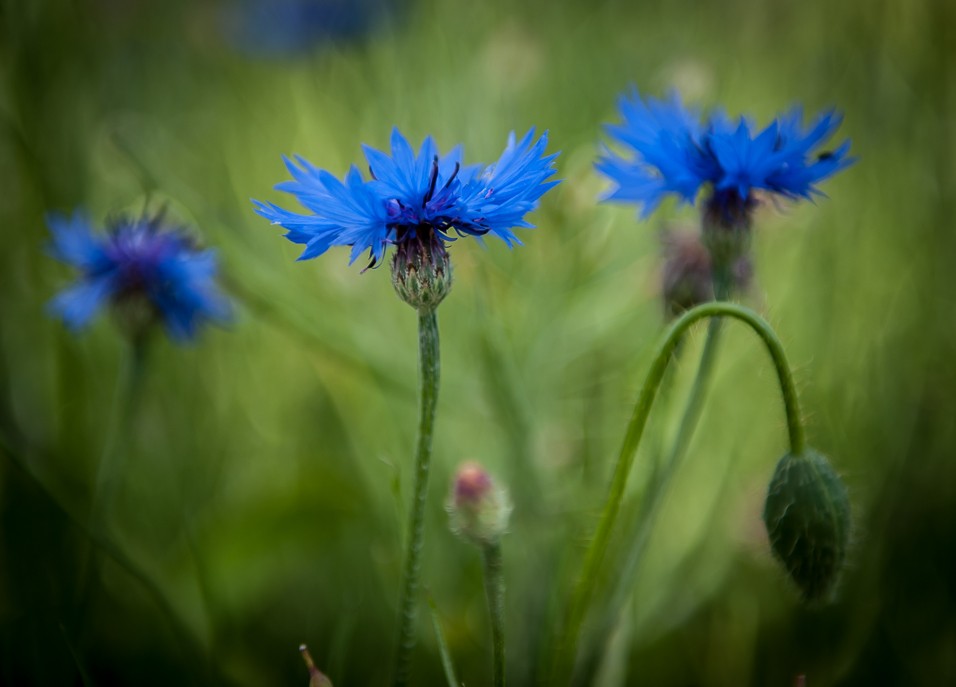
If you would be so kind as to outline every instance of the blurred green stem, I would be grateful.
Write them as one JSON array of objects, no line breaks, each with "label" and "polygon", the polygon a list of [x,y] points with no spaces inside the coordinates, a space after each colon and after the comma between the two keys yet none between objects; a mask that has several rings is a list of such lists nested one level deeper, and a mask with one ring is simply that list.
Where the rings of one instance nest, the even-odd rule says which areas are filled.
[{"label": "blurred green stem", "polygon": [[100,534],[104,534],[119,474],[122,468],[121,462],[123,454],[128,453],[133,416],[138,403],[145,370],[145,364],[148,345],[147,340],[143,335],[132,339],[127,345],[117,383],[107,436],[97,470],[97,474],[91,505],[91,528]]},{"label": "blurred green stem", "polygon": [[408,528],[406,532],[407,542],[399,607],[399,630],[394,677],[394,685],[408,685],[411,652],[415,644],[414,623],[416,615],[416,597],[419,584],[421,556],[424,530],[424,516],[432,449],[432,441],[440,375],[439,339],[436,311],[419,311],[419,344],[420,412],[413,495]]},{"label": "blurred green stem", "polygon": [[[721,317],[709,320],[707,334],[698,366],[673,443],[663,462],[657,464],[635,519],[638,524],[637,532],[629,546],[623,565],[616,571],[612,594],[604,609],[584,662],[575,672],[574,685],[586,682],[588,673],[597,667],[600,656],[636,582],[639,566],[662,506],[671,480],[676,472],[696,430],[713,372],[724,322]],[[727,301],[732,293],[734,278],[727,264],[718,264],[714,266],[713,285],[715,300],[719,302]],[[679,343],[672,353],[674,360],[679,360],[681,349]]]},{"label": "blurred green stem", "polygon": [[443,669],[446,679],[447,687],[460,687],[461,683],[457,680],[452,659],[439,618],[437,606],[432,596],[428,593],[427,600],[429,605],[437,643],[442,662]]},{"label": "blurred green stem", "polygon": [[500,542],[486,544],[482,548],[484,567],[484,581],[489,611],[493,645],[493,683],[495,687],[504,687],[505,683],[504,611],[504,584],[503,567]]},{"label": "blurred green stem", "polygon": [[191,629],[177,614],[172,604],[166,597],[161,587],[150,575],[148,571],[137,564],[122,549],[103,534],[96,531],[81,518],[75,515],[46,483],[35,472],[29,460],[24,454],[27,450],[0,433],[0,452],[8,456],[13,463],[21,472],[49,501],[59,513],[81,533],[98,552],[110,559],[123,571],[140,584],[169,622],[173,634],[177,639],[189,664],[209,668],[200,642]]},{"label": "blurred green stem", "polygon": [[[142,336],[132,338],[127,345],[120,368],[106,439],[98,466],[90,508],[89,529],[104,540],[109,537],[108,521],[118,476],[121,471],[121,458],[129,448],[132,421],[139,398],[144,374],[147,349],[147,339]],[[101,565],[100,551],[95,547],[90,550],[80,576],[74,626],[77,630],[82,626],[87,609],[95,593]]]},{"label": "blurred green stem", "polygon": [[[135,410],[139,400],[146,363],[147,339],[141,336],[130,339],[120,367],[106,439],[97,469],[90,510],[89,530],[101,539],[109,539],[109,515],[121,468],[122,456],[129,451],[130,438]],[[103,562],[99,547],[92,547],[81,572],[73,624],[74,631],[79,632],[96,591]]]},{"label": "blurred green stem", "polygon": [[[721,318],[713,318],[708,324],[708,329],[699,364],[674,441],[659,471],[655,471],[635,519],[639,523],[636,535],[629,547],[623,564],[614,576],[613,591],[609,601],[603,605],[602,617],[593,640],[590,645],[583,671],[575,670],[574,684],[586,684],[589,680],[587,674],[590,669],[596,669],[601,654],[635,584],[639,565],[660,511],[671,479],[678,469],[681,460],[694,435],[712,375],[719,345],[723,322]],[[674,359],[679,358],[680,348],[674,350]]]},{"label": "blurred green stem", "polygon": [[630,470],[662,378],[672,356],[673,351],[684,332],[698,320],[713,317],[731,317],[739,320],[751,327],[763,341],[769,352],[777,372],[786,411],[791,451],[795,455],[802,453],[805,441],[795,384],[782,345],[770,325],[752,310],[738,305],[720,302],[712,302],[696,306],[685,313],[670,326],[657,350],[630,420],[611,483],[607,500],[594,536],[586,552],[582,571],[572,592],[565,628],[555,655],[551,682],[555,683],[561,675],[569,676],[575,662],[578,637],[595,589],[599,570],[604,558],[612,529],[619,511]]},{"label": "blurred green stem", "polygon": [[[611,597],[603,606],[602,615],[583,662],[574,673],[574,684],[586,683],[588,673],[597,669],[602,653],[635,584],[640,564],[671,481],[693,439],[713,372],[724,324],[723,319],[716,317],[707,323],[707,335],[687,401],[670,451],[654,472],[634,520],[638,523],[637,531],[627,550],[627,556],[614,579]],[[715,301],[726,301],[732,295],[734,278],[727,264],[715,264],[713,277]],[[676,361],[680,359],[681,349],[679,343],[674,349],[673,356]]]}]

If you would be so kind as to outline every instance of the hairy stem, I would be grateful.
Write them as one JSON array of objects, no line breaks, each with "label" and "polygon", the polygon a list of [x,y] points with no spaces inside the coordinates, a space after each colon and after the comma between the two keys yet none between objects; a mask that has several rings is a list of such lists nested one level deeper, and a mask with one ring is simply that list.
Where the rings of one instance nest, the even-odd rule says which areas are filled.
[{"label": "hairy stem", "polygon": [[494,687],[504,687],[505,683],[504,609],[504,582],[502,558],[500,543],[496,542],[483,546],[484,582],[491,626],[493,647],[493,681]]},{"label": "hairy stem", "polygon": [[673,351],[681,337],[691,325],[701,319],[713,317],[730,317],[744,322],[761,338],[769,352],[777,373],[786,412],[791,451],[795,455],[803,452],[805,441],[796,388],[782,345],[770,325],[750,309],[730,303],[712,302],[696,306],[685,313],[670,326],[657,350],[634,409],[615,468],[606,503],[594,536],[585,554],[582,570],[571,596],[564,633],[559,641],[552,681],[560,680],[563,673],[566,682],[576,657],[577,642],[586,613],[595,590],[597,578],[620,507],[631,467],[649,417],[654,400]]},{"label": "hairy stem", "polygon": [[[713,318],[708,324],[708,330],[700,360],[672,446],[660,468],[651,479],[645,497],[640,504],[635,520],[640,524],[622,565],[616,572],[610,599],[602,605],[602,616],[596,628],[596,633],[582,666],[575,670],[574,685],[587,684],[587,675],[596,668],[607,639],[613,630],[631,591],[635,585],[639,566],[663,503],[670,481],[678,469],[681,460],[694,435],[714,368],[723,324],[722,318]],[[675,359],[679,357],[680,348],[674,350]]]},{"label": "hairy stem", "polygon": [[394,684],[401,687],[408,684],[410,659],[415,643],[414,625],[416,614],[416,597],[419,584],[421,551],[423,544],[425,508],[432,449],[432,441],[440,375],[439,340],[436,312],[432,311],[419,311],[419,387],[421,403],[415,466],[415,477],[412,502],[406,535],[407,541],[399,606],[399,629],[394,677]]}]

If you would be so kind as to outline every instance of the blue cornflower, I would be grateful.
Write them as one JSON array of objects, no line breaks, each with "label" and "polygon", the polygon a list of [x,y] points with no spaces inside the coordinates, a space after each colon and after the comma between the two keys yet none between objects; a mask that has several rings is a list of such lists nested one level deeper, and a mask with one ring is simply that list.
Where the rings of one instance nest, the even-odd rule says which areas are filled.
[{"label": "blue cornflower", "polygon": [[270,203],[254,201],[258,214],[287,229],[286,238],[306,247],[299,260],[317,257],[333,246],[351,245],[350,263],[368,249],[372,266],[381,262],[388,245],[396,245],[400,251],[411,244],[422,245],[444,252],[444,243],[464,235],[480,237],[490,233],[509,244],[521,243],[510,229],[514,227],[532,228],[523,217],[537,207],[540,197],[559,182],[547,180],[556,172],[552,164],[557,154],[543,155],[547,144],[547,132],[536,140],[533,128],[518,142],[513,132],[498,162],[483,168],[479,165],[463,166],[461,145],[441,157],[432,137],[425,138],[417,155],[396,127],[391,134],[391,155],[363,145],[371,179],[366,180],[354,165],[342,180],[299,157],[285,162],[295,181],[280,183],[277,188],[295,195],[310,214],[293,213]]},{"label": "blue cornflower", "polygon": [[400,9],[398,0],[242,0],[227,8],[223,15],[227,30],[236,45],[245,52],[266,56],[292,56],[320,46],[359,40],[392,18]]},{"label": "blue cornflower", "polygon": [[803,111],[796,107],[757,133],[751,122],[742,117],[735,123],[719,110],[702,121],[697,113],[684,107],[675,94],[667,101],[642,98],[635,88],[619,99],[619,109],[623,122],[605,127],[611,137],[631,150],[631,156],[620,156],[606,148],[595,167],[617,185],[605,199],[634,202],[642,206],[642,217],[649,215],[669,193],[685,202],[694,203],[701,187],[711,188],[707,210],[728,219],[747,212],[755,204],[754,190],[763,190],[793,199],[808,198],[819,193],[816,184],[853,163],[847,155],[851,144],[845,140],[834,151],[814,152],[838,128],[842,118],[832,110],[820,114],[809,127],[803,127]]},{"label": "blue cornflower", "polygon": [[134,219],[122,218],[112,223],[106,236],[94,236],[90,219],[78,209],[71,217],[51,213],[47,221],[53,236],[51,251],[54,257],[77,268],[81,274],[78,282],[55,297],[50,304],[51,311],[73,330],[83,329],[105,303],[116,306],[128,316],[132,316],[139,333],[143,327],[161,317],[170,336],[181,341],[192,338],[202,320],[226,321],[230,315],[230,303],[215,284],[217,264],[213,250],[199,250],[181,228],[164,226],[162,214]]}]

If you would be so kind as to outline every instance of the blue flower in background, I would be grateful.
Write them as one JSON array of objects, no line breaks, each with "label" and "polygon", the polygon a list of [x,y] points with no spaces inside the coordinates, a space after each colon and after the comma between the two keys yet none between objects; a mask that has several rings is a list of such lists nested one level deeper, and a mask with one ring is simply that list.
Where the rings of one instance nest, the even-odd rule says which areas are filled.
[{"label": "blue flower in background", "polygon": [[310,213],[298,214],[269,203],[254,201],[258,214],[287,229],[286,238],[306,247],[299,260],[314,258],[332,246],[351,245],[350,263],[368,249],[372,265],[380,263],[388,245],[400,245],[409,240],[448,242],[461,235],[480,237],[491,233],[510,245],[520,242],[510,229],[514,227],[532,228],[523,217],[537,207],[539,198],[559,181],[547,181],[556,172],[552,164],[557,154],[543,155],[548,141],[546,132],[536,140],[533,128],[519,142],[512,133],[498,162],[483,168],[478,165],[462,166],[460,145],[442,157],[432,137],[425,138],[417,155],[398,129],[392,130],[390,155],[364,145],[371,179],[366,180],[354,165],[342,181],[299,157],[285,162],[295,181],[281,183],[276,188],[293,194]]},{"label": "blue flower in background", "polygon": [[596,165],[598,170],[617,185],[605,199],[637,203],[642,206],[642,217],[649,215],[669,193],[684,201],[693,204],[702,185],[713,189],[708,202],[714,210],[732,214],[754,206],[754,190],[763,190],[790,198],[809,198],[819,193],[816,184],[853,163],[847,155],[851,144],[845,140],[834,151],[815,152],[839,127],[842,118],[831,110],[818,115],[811,125],[804,127],[802,109],[795,108],[758,132],[750,121],[742,117],[734,123],[720,110],[702,121],[697,113],[684,107],[675,95],[666,101],[641,97],[636,88],[619,99],[619,109],[623,122],[605,127],[609,135],[630,150],[628,156],[621,156],[606,148]]},{"label": "blue flower in background", "polygon": [[51,251],[54,257],[77,268],[81,274],[77,283],[56,296],[50,303],[51,311],[73,330],[82,329],[105,304],[120,306],[144,306],[148,319],[161,318],[171,337],[180,341],[192,338],[202,320],[226,321],[230,315],[230,304],[216,284],[217,261],[213,250],[198,250],[182,229],[163,227],[162,215],[132,219],[118,219],[104,236],[94,235],[89,218],[77,209],[71,217],[52,213],[47,220],[53,236]]},{"label": "blue flower in background", "polygon": [[301,53],[322,45],[359,40],[388,21],[399,11],[400,0],[243,0],[227,8],[224,17],[229,35],[237,46],[248,53],[269,56],[289,56]]}]

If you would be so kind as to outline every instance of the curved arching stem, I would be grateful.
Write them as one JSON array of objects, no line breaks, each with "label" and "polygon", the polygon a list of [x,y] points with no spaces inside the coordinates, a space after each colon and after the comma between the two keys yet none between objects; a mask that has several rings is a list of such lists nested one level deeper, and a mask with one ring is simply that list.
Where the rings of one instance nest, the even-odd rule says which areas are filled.
[{"label": "curved arching stem", "polygon": [[754,311],[739,305],[723,302],[709,302],[695,307],[685,313],[671,324],[657,350],[632,414],[614,471],[607,500],[594,536],[586,552],[582,569],[572,594],[564,633],[558,644],[551,682],[562,681],[561,673],[569,679],[576,655],[578,636],[595,589],[597,574],[605,555],[611,532],[619,512],[629,474],[663,376],[674,350],[682,336],[695,323],[704,318],[729,317],[745,323],[761,338],[769,353],[776,370],[785,407],[791,452],[796,455],[802,453],[805,445],[805,436],[795,384],[782,344],[770,325]]}]

